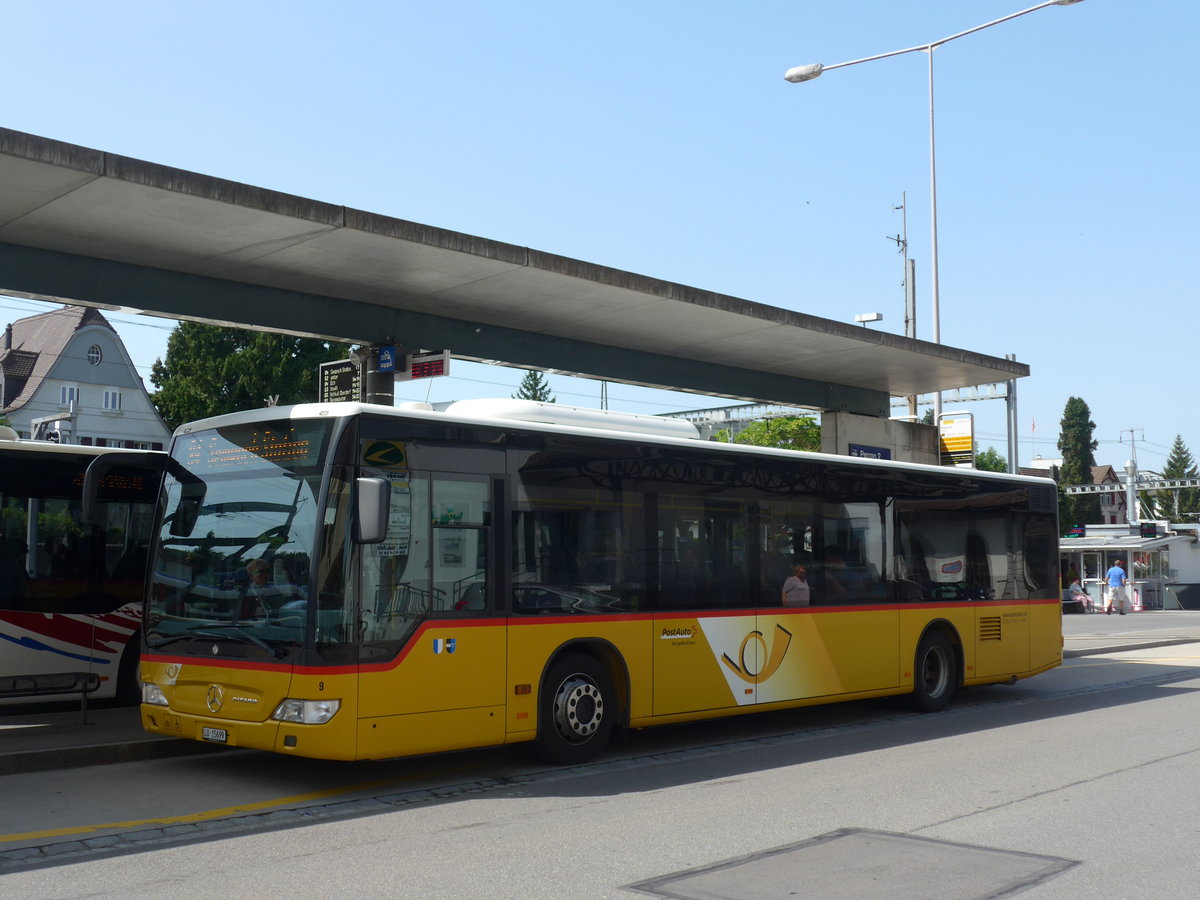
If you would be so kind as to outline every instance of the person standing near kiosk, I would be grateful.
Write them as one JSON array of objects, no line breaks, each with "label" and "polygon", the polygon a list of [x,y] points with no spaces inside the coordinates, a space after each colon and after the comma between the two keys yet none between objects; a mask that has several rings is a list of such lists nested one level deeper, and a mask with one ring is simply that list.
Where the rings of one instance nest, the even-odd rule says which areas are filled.
[{"label": "person standing near kiosk", "polygon": [[1126,615],[1127,594],[1126,590],[1127,578],[1126,573],[1122,566],[1122,559],[1116,559],[1106,574],[1108,586],[1109,602],[1105,614],[1111,614],[1115,604],[1120,615]]}]

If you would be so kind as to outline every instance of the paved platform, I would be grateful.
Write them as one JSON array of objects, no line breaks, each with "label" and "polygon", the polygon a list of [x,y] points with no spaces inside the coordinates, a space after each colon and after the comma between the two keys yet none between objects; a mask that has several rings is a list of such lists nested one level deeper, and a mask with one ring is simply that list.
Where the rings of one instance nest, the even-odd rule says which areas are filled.
[{"label": "paved platform", "polygon": [[[209,752],[229,752],[227,748],[149,734],[141,729],[139,710],[135,707],[88,707],[85,713],[78,704],[44,705],[34,712],[0,708],[0,775],[152,759]],[[1169,645],[1200,642],[1200,611],[1149,611],[1124,616],[1097,614],[1064,615],[1064,655],[1068,658]]]},{"label": "paved platform", "polygon": [[29,772],[108,764],[208,752],[222,748],[147,733],[142,729],[138,707],[88,707],[85,714],[81,707],[56,704],[39,712],[13,715],[7,709],[0,714],[0,776]]},{"label": "paved platform", "polygon": [[1200,610],[1131,612],[1126,615],[1096,613],[1063,615],[1064,657],[1068,658],[1160,646],[1200,642]]}]

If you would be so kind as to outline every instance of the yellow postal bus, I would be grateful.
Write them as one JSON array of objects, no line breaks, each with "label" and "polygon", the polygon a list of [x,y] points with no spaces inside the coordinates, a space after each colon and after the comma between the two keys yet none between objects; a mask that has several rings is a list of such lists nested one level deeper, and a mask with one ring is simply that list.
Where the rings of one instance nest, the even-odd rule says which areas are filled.
[{"label": "yellow postal bus", "polygon": [[[348,404],[306,405],[233,414],[184,426],[175,433],[165,479],[144,620],[142,720],[149,731],[203,741],[330,759],[370,759],[532,741],[546,759],[584,761],[602,749],[612,730],[904,693],[922,710],[942,709],[960,686],[1012,681],[1056,667],[1062,660],[1055,487],[1043,479],[704,442],[685,422],[509,400],[458,402],[441,411]],[[784,605],[783,584],[799,567],[805,605]]]}]

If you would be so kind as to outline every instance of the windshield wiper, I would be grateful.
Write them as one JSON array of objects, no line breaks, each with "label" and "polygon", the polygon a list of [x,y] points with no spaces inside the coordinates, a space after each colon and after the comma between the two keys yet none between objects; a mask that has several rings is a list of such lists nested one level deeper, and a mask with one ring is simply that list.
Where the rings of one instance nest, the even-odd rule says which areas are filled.
[{"label": "windshield wiper", "polygon": [[[231,634],[214,631],[210,628],[192,630],[179,634],[164,637],[150,644],[155,649],[182,641],[197,639],[202,640],[229,641],[254,645],[276,658],[282,657],[281,649],[266,642],[254,634],[238,631]],[[236,629],[251,627],[249,623],[239,624],[220,625],[215,627]]]}]

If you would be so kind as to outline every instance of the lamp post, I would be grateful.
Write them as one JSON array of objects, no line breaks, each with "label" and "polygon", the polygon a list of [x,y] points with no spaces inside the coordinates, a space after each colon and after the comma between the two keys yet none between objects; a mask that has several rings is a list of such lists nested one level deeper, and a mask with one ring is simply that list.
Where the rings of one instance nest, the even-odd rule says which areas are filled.
[{"label": "lamp post", "polygon": [[[931,269],[931,293],[933,342],[940,344],[940,315],[935,138],[934,117],[934,83],[933,50],[951,41],[1050,6],[1069,6],[1082,0],[1047,0],[1039,4],[929,43],[827,66],[817,63],[794,67],[785,72],[785,79],[793,84],[811,81],[827,71],[914,52],[925,52],[928,56],[929,139],[930,171]],[[941,391],[934,394],[934,408],[935,420],[941,413]]]}]

